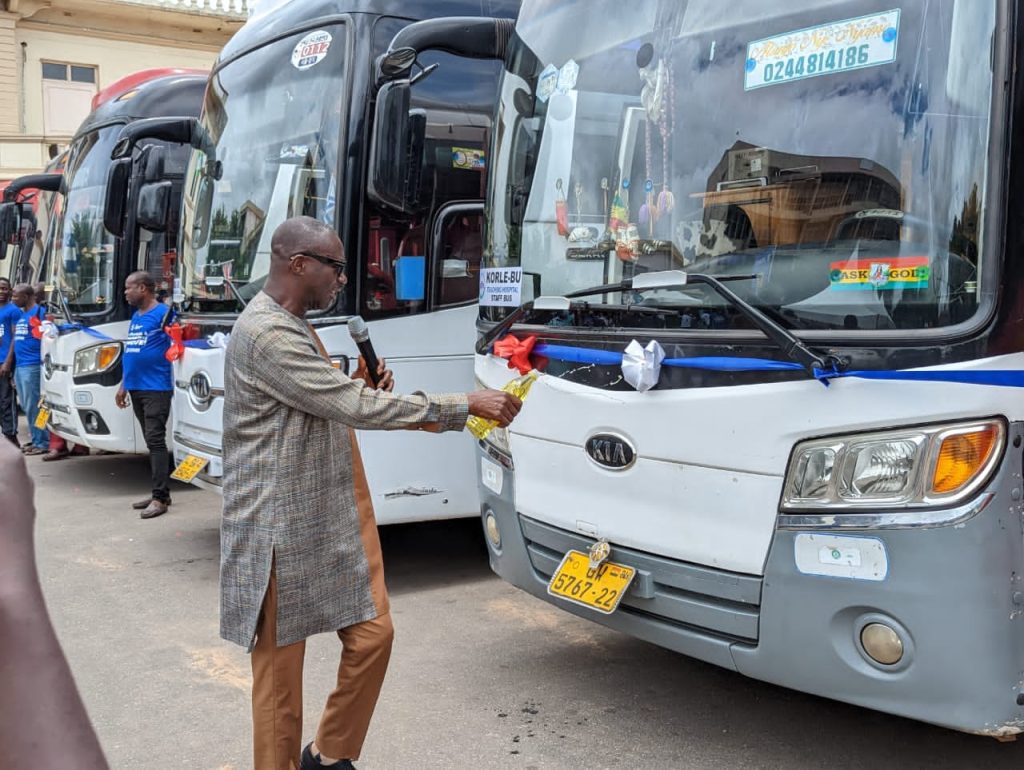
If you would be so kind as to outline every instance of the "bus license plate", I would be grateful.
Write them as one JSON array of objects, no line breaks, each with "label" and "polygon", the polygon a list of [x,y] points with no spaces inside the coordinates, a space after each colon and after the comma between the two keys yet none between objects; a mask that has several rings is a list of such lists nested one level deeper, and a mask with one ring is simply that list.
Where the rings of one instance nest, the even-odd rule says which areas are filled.
[{"label": "bus license plate", "polygon": [[205,468],[209,461],[207,459],[189,454],[180,462],[170,477],[184,482],[190,482]]},{"label": "bus license plate", "polygon": [[37,416],[34,423],[34,428],[41,430],[45,430],[50,418],[50,412],[48,408],[44,407],[40,407],[37,412]]},{"label": "bus license plate", "polygon": [[598,611],[604,614],[610,614],[615,611],[636,573],[635,568],[605,561],[595,569],[591,569],[589,555],[571,549],[565,556],[548,584],[548,593]]}]

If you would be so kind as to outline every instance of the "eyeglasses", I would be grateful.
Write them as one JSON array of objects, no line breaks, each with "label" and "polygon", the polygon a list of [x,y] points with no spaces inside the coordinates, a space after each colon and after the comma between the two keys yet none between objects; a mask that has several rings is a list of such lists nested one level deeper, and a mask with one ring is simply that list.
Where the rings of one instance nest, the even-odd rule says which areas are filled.
[{"label": "eyeglasses", "polygon": [[290,256],[289,261],[294,260],[296,257],[303,256],[312,258],[334,269],[336,276],[341,276],[347,266],[347,262],[343,260],[336,260],[317,254],[309,252],[300,252]]}]

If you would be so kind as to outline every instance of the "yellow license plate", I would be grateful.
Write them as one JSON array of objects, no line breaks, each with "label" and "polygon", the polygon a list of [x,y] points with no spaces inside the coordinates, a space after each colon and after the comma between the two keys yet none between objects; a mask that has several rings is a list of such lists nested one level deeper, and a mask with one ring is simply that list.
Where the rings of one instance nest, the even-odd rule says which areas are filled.
[{"label": "yellow license plate", "polygon": [[565,556],[548,584],[548,593],[588,607],[608,615],[615,611],[636,573],[634,568],[606,561],[595,569],[591,569],[588,555],[571,549]]},{"label": "yellow license plate", "polygon": [[170,477],[184,482],[190,482],[205,468],[209,461],[204,458],[189,454],[177,466]]},{"label": "yellow license plate", "polygon": [[42,430],[46,429],[50,416],[50,412],[48,408],[40,407],[37,413],[37,416],[34,423],[34,428]]}]

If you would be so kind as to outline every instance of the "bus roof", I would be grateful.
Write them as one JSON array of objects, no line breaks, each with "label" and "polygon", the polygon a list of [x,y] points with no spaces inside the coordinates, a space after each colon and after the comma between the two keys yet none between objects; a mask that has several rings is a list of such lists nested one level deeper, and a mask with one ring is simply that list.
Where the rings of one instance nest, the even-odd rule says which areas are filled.
[{"label": "bus roof", "polygon": [[446,16],[491,16],[505,18],[516,18],[519,12],[520,0],[302,0],[302,2],[290,2],[265,13],[256,13],[231,39],[220,54],[219,61],[226,60],[243,51],[271,40],[319,20],[326,24],[333,18],[346,13],[382,15],[417,20]]},{"label": "bus roof", "polygon": [[76,136],[89,132],[99,125],[119,120],[126,122],[141,118],[179,116],[198,116],[209,73],[202,70],[174,69],[142,71],[121,79],[99,92],[94,102],[96,106],[78,129]]}]

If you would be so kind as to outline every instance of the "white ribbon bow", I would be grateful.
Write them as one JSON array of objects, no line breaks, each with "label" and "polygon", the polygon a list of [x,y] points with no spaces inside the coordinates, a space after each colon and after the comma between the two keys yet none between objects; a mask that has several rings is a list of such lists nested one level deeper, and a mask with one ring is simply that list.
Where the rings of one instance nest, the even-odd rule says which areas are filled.
[{"label": "white ribbon bow", "polygon": [[623,356],[622,369],[624,379],[639,392],[646,392],[657,384],[660,374],[661,364],[665,357],[665,351],[657,341],[651,341],[646,347],[642,347],[639,342],[633,340],[626,349]]}]

